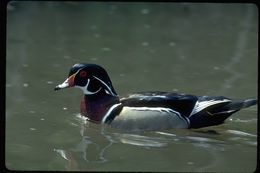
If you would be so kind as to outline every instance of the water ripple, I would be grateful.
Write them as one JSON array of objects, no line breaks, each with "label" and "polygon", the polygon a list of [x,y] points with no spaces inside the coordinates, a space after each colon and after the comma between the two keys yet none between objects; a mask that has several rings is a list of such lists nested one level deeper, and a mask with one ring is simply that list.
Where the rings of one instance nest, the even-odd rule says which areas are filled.
[{"label": "water ripple", "polygon": [[138,146],[149,147],[163,147],[167,145],[167,143],[165,142],[161,142],[159,138],[155,138],[146,136],[131,134],[118,134],[119,139],[120,137],[120,142],[124,143],[125,144],[129,144]]}]

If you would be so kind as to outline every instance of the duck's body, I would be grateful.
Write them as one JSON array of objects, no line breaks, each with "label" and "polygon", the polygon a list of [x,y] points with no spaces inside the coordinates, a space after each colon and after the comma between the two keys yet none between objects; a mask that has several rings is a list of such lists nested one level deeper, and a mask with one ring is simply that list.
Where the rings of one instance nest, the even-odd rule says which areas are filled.
[{"label": "duck's body", "polygon": [[84,93],[81,103],[81,114],[87,117],[91,122],[108,124],[113,127],[130,130],[154,130],[176,128],[197,128],[211,126],[221,124],[232,114],[243,108],[257,104],[257,100],[253,99],[238,101],[234,101],[222,96],[198,96],[168,92],[143,92],[132,94],[125,98],[120,99],[116,93],[106,72],[102,67],[92,64],[75,64],[71,70],[68,79],[63,84],[59,85],[55,88],[56,90],[74,86],[81,88]]}]

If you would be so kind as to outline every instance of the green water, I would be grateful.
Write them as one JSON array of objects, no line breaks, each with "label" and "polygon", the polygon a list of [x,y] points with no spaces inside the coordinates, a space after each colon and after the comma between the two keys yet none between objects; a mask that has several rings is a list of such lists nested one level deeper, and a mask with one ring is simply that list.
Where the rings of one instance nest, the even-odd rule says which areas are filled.
[{"label": "green water", "polygon": [[258,17],[257,8],[252,4],[174,3],[86,2],[18,2],[14,1],[8,4],[7,19],[6,96],[6,119],[5,162],[7,168],[13,170],[49,170],[112,171],[147,171],[174,172],[181,171],[204,172],[251,172],[256,169],[257,143],[257,106],[251,107],[235,114],[222,125],[195,130],[179,129],[160,131],[133,133],[126,132],[86,122],[79,117],[79,104],[82,93],[79,89],[69,89],[58,92],[53,91],[54,87],[65,80],[71,66],[76,62],[95,63],[107,69],[117,93],[122,96],[132,92],[158,90],[180,92],[199,95],[222,95],[237,99],[257,97],[258,44]]}]

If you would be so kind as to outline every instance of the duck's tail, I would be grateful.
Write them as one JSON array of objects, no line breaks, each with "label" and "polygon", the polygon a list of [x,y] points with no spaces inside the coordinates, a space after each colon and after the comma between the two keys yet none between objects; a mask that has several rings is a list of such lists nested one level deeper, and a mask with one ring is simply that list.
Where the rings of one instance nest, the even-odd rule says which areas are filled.
[{"label": "duck's tail", "polygon": [[249,107],[257,104],[258,100],[256,99],[248,99],[244,100],[235,102],[231,102],[231,103],[225,106],[226,108],[231,110],[234,109],[232,110],[237,110],[237,111],[241,109]]},{"label": "duck's tail", "polygon": [[256,99],[245,99],[247,100],[236,101],[232,101],[227,103],[223,103],[210,106],[201,111],[194,115],[189,118],[190,120],[190,128],[197,128],[209,126],[222,124],[226,119],[234,113],[242,109],[258,104],[258,100]]}]

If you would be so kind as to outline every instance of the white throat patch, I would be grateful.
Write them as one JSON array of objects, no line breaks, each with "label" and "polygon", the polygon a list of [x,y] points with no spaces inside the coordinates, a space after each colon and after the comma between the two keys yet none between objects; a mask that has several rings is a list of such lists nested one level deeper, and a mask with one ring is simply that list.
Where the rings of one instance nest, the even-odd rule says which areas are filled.
[{"label": "white throat patch", "polygon": [[[74,86],[81,89],[85,95],[92,95],[98,93],[100,90],[101,92],[102,87],[101,87],[96,91],[93,92],[88,90],[88,87],[91,81],[92,80],[88,79],[87,83],[84,87],[80,86]],[[105,87],[105,91],[108,95],[109,94],[113,96],[117,96],[116,95],[108,85],[103,81],[97,77],[95,76],[93,76],[93,77],[103,84]]]},{"label": "white throat patch", "polygon": [[88,88],[90,81],[90,79],[88,79],[88,81],[86,85],[84,87],[80,86],[74,86],[81,89],[82,89],[84,94],[87,95],[92,95],[97,93],[101,90],[101,86],[97,91],[93,92],[89,91]]}]

